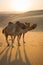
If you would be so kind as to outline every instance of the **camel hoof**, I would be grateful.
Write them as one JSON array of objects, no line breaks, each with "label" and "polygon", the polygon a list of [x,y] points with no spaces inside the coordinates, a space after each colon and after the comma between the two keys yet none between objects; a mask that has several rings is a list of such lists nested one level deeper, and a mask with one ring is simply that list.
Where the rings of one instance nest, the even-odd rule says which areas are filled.
[{"label": "camel hoof", "polygon": [[13,48],[14,48],[13,44],[12,47]]},{"label": "camel hoof", "polygon": [[9,45],[8,43],[7,48]]},{"label": "camel hoof", "polygon": [[20,44],[17,46],[22,46]]},{"label": "camel hoof", "polygon": [[25,45],[25,42],[24,43]]},{"label": "camel hoof", "polygon": [[17,45],[20,47],[22,45]]}]

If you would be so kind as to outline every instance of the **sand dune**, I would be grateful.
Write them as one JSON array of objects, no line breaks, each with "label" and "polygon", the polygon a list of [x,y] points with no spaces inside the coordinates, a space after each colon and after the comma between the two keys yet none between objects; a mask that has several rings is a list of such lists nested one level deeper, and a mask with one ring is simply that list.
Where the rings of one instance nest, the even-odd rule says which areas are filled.
[{"label": "sand dune", "polygon": [[[19,16],[16,15],[16,16],[11,14],[11,15],[5,14],[5,15],[0,15],[0,60],[1,62],[0,62],[0,65],[20,65],[21,64],[21,65],[43,65],[43,15],[28,16],[28,17],[26,16],[25,17],[20,15]],[[19,21],[24,23],[24,22],[30,22],[31,24],[36,23],[37,24],[37,26],[35,30],[29,31],[25,34],[25,41],[26,42],[25,45],[23,46],[22,36],[20,40],[20,44],[22,45],[19,47],[19,50],[18,50],[18,43],[17,43],[17,38],[15,39],[15,41],[14,41],[14,48],[12,48],[11,46],[10,47],[6,47],[7,46],[6,39],[5,39],[5,36],[2,34],[2,30],[8,24],[9,21],[12,21],[14,24],[18,19]],[[10,45],[11,45],[11,41],[10,41]],[[21,17],[20,16],[21,16]]]},{"label": "sand dune", "polygon": [[[25,17],[21,16],[9,15],[9,17],[6,13],[6,15],[0,16],[0,27],[3,27],[7,25],[9,21],[13,22],[14,23],[17,21],[19,21],[23,23],[26,22],[28,22],[32,24],[35,23],[37,24],[37,28],[34,30],[39,31],[43,31],[43,15],[30,16],[26,17],[28,16],[23,16]],[[5,16],[5,17],[4,18],[4,16]]]},{"label": "sand dune", "polygon": [[[26,41],[25,47],[25,51],[28,58],[28,62],[29,61],[31,65],[43,65],[43,32],[33,32],[29,31],[31,32],[27,32],[25,36],[25,43]],[[5,37],[1,32],[0,35],[0,39],[1,43],[0,44],[2,44],[0,48],[0,50],[1,55],[0,56],[0,61],[1,59],[3,63],[1,65],[5,62],[7,62],[5,61],[3,62],[2,58],[5,58],[4,56],[6,52],[6,51],[3,51],[3,54],[2,52],[1,54],[2,51],[3,50],[4,50],[5,46],[6,48],[7,43],[6,42]],[[10,57],[10,62],[16,61],[15,60],[16,53],[17,51],[17,46],[18,48],[17,44],[17,40],[15,38],[15,44],[14,42],[15,47],[13,48],[11,54],[11,58],[9,55],[10,53],[11,47],[10,47],[6,57],[7,61],[8,61],[9,57]],[[20,57],[21,57],[23,62],[26,62],[24,50],[23,47],[24,49],[22,41],[22,36],[20,41],[21,43],[20,49],[19,47],[20,51]],[[2,30],[3,29],[0,29],[0,33]],[[19,52],[17,55],[18,56]],[[17,57],[18,58],[19,60],[19,57]],[[21,48],[22,48],[22,49],[21,50]],[[5,50],[6,50],[7,49],[5,49]]]}]

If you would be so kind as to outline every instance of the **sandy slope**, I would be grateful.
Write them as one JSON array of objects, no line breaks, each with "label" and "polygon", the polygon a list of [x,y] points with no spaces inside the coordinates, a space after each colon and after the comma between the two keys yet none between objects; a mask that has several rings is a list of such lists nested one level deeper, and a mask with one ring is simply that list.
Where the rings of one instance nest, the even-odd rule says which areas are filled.
[{"label": "sandy slope", "polygon": [[[30,61],[31,65],[43,65],[43,32],[33,32],[29,31],[31,32],[27,32],[25,36],[25,42],[26,42],[25,46],[25,50],[29,61]],[[13,48],[11,54],[11,58],[10,56],[11,46],[10,49],[8,51],[6,58],[8,62],[9,56],[10,58],[10,62],[12,62],[16,59],[15,58],[17,50],[17,41],[15,39],[15,47]],[[4,35],[2,33],[2,28],[0,28],[0,43],[1,47],[0,48],[0,52],[2,52],[2,51],[6,46],[6,41]],[[22,58],[23,62],[26,62],[25,55],[23,49],[22,36],[20,41],[21,43],[20,49],[19,47],[20,51],[20,54]],[[1,61],[6,52],[6,48],[0,56],[0,59]],[[2,45],[1,46],[1,44],[2,44]],[[21,50],[21,48],[22,48],[22,49]],[[3,63],[2,62],[2,64],[3,64]]]},{"label": "sandy slope", "polygon": [[[5,40],[5,36],[2,34],[2,29],[5,27],[5,25],[7,25],[7,24],[9,21],[12,21],[14,24],[18,19],[20,22],[30,22],[31,24],[36,23],[37,24],[37,28],[33,31],[28,32],[25,34],[25,42],[27,43],[25,44],[25,51],[28,58],[29,63],[30,62],[30,64],[27,65],[30,65],[31,64],[31,65],[43,65],[43,15],[40,15],[40,16],[20,17],[20,16],[19,17],[17,16],[16,17],[14,15],[7,16],[6,14],[5,17],[4,17],[4,14],[3,17],[0,16],[1,18],[0,18],[0,60],[2,62],[0,65],[6,65],[6,64],[9,65],[6,63],[6,58],[8,63],[9,61],[13,63],[13,61],[15,61],[15,59],[17,57],[17,59],[19,59],[20,60],[20,56],[21,57],[23,62],[26,62],[25,53],[24,53],[24,47],[23,46],[22,36],[20,41],[21,45],[19,49],[20,50],[20,55],[19,55],[19,53],[17,53],[18,50],[17,50],[18,48],[17,47],[19,46],[17,45],[17,38],[15,39],[14,46],[15,46],[13,49],[11,49],[11,46],[10,47],[9,49],[8,48],[5,48],[7,46],[6,40]],[[10,42],[10,45],[11,45],[11,41],[9,41]],[[16,53],[17,53],[17,56],[16,56]],[[3,18],[4,17],[4,18]],[[5,49],[4,48],[5,48]],[[5,63],[5,64],[4,64]],[[23,64],[22,64],[23,65]]]}]

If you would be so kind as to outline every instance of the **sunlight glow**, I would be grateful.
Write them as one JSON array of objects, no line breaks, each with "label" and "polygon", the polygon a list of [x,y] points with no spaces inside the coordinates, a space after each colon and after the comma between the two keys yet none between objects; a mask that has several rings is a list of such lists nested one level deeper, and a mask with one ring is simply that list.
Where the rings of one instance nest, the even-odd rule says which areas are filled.
[{"label": "sunlight glow", "polygon": [[31,6],[30,0],[12,0],[12,2],[11,6],[12,10],[19,12],[25,12],[29,10]]}]

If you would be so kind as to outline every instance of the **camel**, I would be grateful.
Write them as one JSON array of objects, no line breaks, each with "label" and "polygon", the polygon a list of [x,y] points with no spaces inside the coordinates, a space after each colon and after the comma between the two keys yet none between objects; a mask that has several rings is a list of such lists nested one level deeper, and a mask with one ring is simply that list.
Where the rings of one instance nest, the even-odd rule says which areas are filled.
[{"label": "camel", "polygon": [[18,43],[21,44],[19,43],[22,33],[23,35],[23,43],[25,43],[24,39],[25,33],[31,30],[34,30],[36,28],[37,24],[34,24],[30,26],[30,23],[26,23],[25,21],[25,26],[23,27],[21,27],[22,26],[20,25],[24,23],[21,23],[18,24],[21,28],[20,31],[18,28],[18,34],[19,32],[18,36],[18,40],[19,38]]},{"label": "camel", "polygon": [[[15,38],[19,33],[18,34],[18,29],[21,29],[21,27],[25,26],[23,23],[20,28],[19,24],[18,21],[14,24],[11,22],[9,22],[7,26],[2,30],[2,33],[5,34],[7,44],[9,47],[8,39],[8,35],[10,35],[12,40],[12,44],[13,43]],[[14,39],[13,37],[14,35]]]},{"label": "camel", "polygon": [[24,42],[24,36],[26,32],[35,28],[36,28],[36,24],[33,24],[30,28],[30,23],[27,24],[25,21],[25,24],[21,23],[18,21],[14,24],[11,22],[9,22],[7,26],[2,30],[2,33],[4,33],[6,38],[7,44],[9,47],[8,39],[8,35],[10,35],[12,40],[12,45],[13,47],[14,40],[17,35],[18,45],[20,46],[19,40],[20,40],[22,34],[23,32],[23,44]]}]

